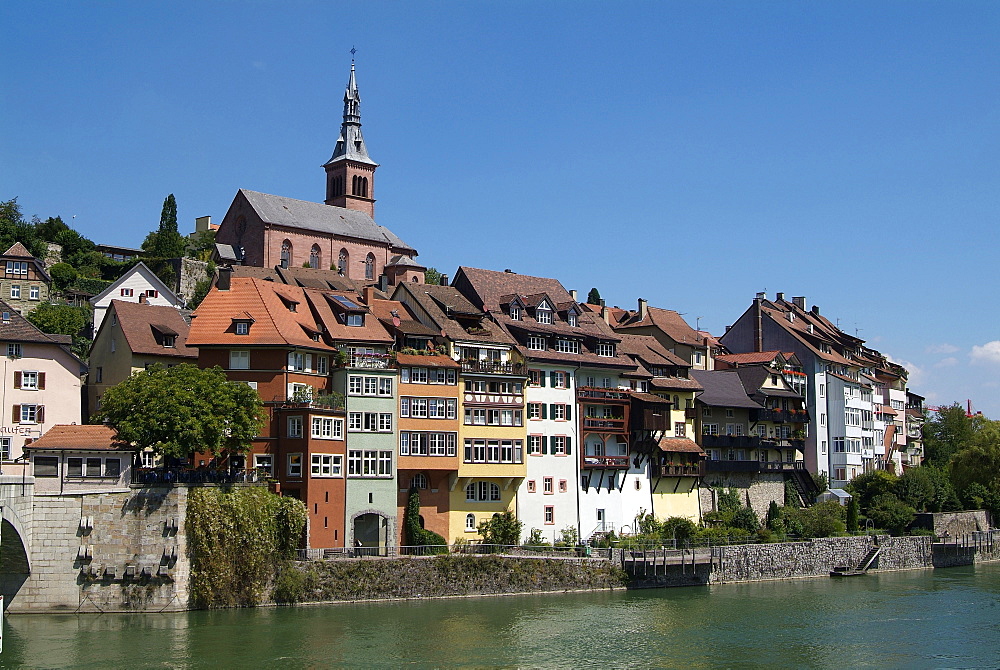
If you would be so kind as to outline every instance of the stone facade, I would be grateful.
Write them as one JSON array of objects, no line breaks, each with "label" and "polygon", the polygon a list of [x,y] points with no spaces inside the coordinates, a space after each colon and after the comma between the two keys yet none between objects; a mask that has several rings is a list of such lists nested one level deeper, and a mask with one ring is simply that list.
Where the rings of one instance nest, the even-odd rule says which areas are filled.
[{"label": "stone facade", "polygon": [[178,297],[185,302],[189,302],[194,294],[196,283],[210,277],[207,272],[208,262],[185,257],[173,260],[176,280],[174,289]]},{"label": "stone facade", "polygon": [[5,574],[2,583],[9,612],[67,611],[72,612],[145,611],[183,610],[188,608],[189,569],[184,521],[187,503],[187,488],[144,488],[118,492],[34,496],[32,527],[30,534],[31,573],[27,575]]},{"label": "stone facade", "polygon": [[708,473],[703,480],[699,493],[702,513],[717,510],[714,489],[720,487],[727,490],[733,488],[739,491],[742,504],[748,504],[763,522],[765,518],[768,508],[772,500],[780,506],[784,505],[784,476],[779,473],[737,473]]},{"label": "stone facade", "polygon": [[933,531],[934,535],[943,538],[956,538],[979,531],[984,531],[990,528],[988,513],[984,510],[973,510],[969,511],[932,513],[918,513],[912,527]]}]

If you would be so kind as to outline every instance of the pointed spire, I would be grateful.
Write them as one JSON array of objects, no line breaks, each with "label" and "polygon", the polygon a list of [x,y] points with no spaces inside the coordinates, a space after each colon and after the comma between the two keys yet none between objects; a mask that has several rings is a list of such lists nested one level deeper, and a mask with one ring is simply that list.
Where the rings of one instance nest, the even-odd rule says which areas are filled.
[{"label": "pointed spire", "polygon": [[369,157],[361,131],[360,104],[360,96],[356,82],[355,67],[352,52],[352,61],[348,83],[345,89],[343,119],[341,130],[333,154],[324,167],[338,160],[345,159],[373,165],[378,165]]}]

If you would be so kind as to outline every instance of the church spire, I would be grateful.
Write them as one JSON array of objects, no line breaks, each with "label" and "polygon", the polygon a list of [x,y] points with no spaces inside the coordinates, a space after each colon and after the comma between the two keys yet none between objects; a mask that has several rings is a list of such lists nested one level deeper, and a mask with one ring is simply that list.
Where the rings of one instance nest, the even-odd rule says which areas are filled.
[{"label": "church spire", "polygon": [[349,79],[344,96],[343,119],[339,136],[331,158],[323,166],[327,174],[327,191],[326,204],[340,206],[365,212],[373,217],[374,201],[374,170],[379,165],[369,157],[361,131],[360,106],[360,96],[356,81],[354,61],[352,57]]}]

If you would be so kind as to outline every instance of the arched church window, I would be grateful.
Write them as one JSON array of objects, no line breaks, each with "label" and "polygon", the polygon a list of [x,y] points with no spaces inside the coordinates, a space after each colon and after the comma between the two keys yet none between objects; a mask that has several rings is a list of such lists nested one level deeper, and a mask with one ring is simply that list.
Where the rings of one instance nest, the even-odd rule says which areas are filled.
[{"label": "arched church window", "polygon": [[365,278],[369,280],[374,279],[375,259],[373,254],[369,253],[365,261]]},{"label": "arched church window", "polygon": [[361,195],[364,197],[368,197],[368,178],[364,176],[361,180],[361,191],[362,191]]},{"label": "arched church window", "polygon": [[347,276],[348,270],[349,255],[346,249],[342,249],[339,254],[338,259],[337,267],[339,274],[343,276]]},{"label": "arched church window", "polygon": [[286,240],[282,242],[280,258],[280,266],[283,268],[290,268],[292,261],[292,246],[290,241]]},{"label": "arched church window", "polygon": [[321,252],[319,246],[314,244],[311,249],[310,253],[309,262],[309,266],[312,268],[319,268],[321,264]]}]

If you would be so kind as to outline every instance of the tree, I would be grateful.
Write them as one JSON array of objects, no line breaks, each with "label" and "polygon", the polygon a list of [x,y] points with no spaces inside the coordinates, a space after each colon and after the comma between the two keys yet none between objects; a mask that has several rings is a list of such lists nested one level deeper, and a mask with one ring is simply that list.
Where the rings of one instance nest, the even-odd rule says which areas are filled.
[{"label": "tree", "polygon": [[966,409],[957,402],[951,405],[940,407],[938,411],[929,413],[922,427],[922,431],[925,453],[925,463],[941,466],[946,466],[953,455],[971,443],[975,428],[975,420],[966,415]]},{"label": "tree", "polygon": [[173,194],[169,194],[164,201],[158,231],[149,233],[141,246],[147,257],[165,259],[179,258],[185,255],[186,243],[183,237],[177,231],[177,205]]},{"label": "tree", "polygon": [[899,478],[896,484],[895,493],[903,502],[921,512],[932,512],[953,511],[960,508],[960,503],[954,487],[951,482],[946,471],[932,465],[926,465],[915,468],[908,468]]},{"label": "tree", "polygon": [[519,521],[511,510],[507,510],[502,513],[493,515],[490,519],[480,522],[477,531],[482,538],[484,544],[511,546],[519,544],[523,523]]},{"label": "tree", "polygon": [[60,305],[44,303],[25,315],[26,319],[44,332],[49,334],[78,335],[86,326],[89,320],[89,309],[85,307],[79,307],[68,305]]},{"label": "tree", "polygon": [[246,452],[263,427],[263,405],[257,392],[245,384],[229,381],[221,368],[201,369],[188,363],[166,368],[157,364],[149,369],[135,373],[124,381],[106,391],[102,398],[102,409],[95,419],[106,422],[117,430],[119,438],[142,449],[148,448],[166,457],[184,458],[197,451],[217,454]]},{"label": "tree", "polygon": [[74,282],[78,276],[77,270],[71,265],[64,262],[53,264],[49,272],[55,286],[59,290],[64,290]]},{"label": "tree", "polygon": [[873,498],[879,495],[887,493],[894,494],[897,479],[894,474],[881,470],[874,470],[857,476],[847,484],[846,489],[856,497],[861,511],[866,514]]},{"label": "tree", "polygon": [[890,492],[875,496],[872,500],[867,516],[872,520],[876,527],[886,529],[897,535],[902,534],[905,528],[912,520],[915,512],[914,508],[907,505]]},{"label": "tree", "polygon": [[430,267],[425,270],[425,284],[439,285],[441,280],[442,275],[435,267]]},{"label": "tree", "polygon": [[0,252],[4,251],[18,241],[22,243],[35,257],[44,258],[46,248],[44,242],[37,237],[35,225],[26,221],[22,214],[16,198],[0,203],[0,248]]},{"label": "tree", "polygon": [[836,501],[825,501],[806,508],[793,509],[786,507],[783,512],[789,532],[806,538],[827,537],[843,534],[846,530],[845,518],[846,514],[845,508]]},{"label": "tree", "polygon": [[601,299],[601,295],[596,287],[590,289],[587,298],[587,303],[596,305],[600,304]]},{"label": "tree", "polygon": [[846,513],[846,525],[847,531],[853,533],[859,531],[859,505],[856,498],[852,497],[848,503]]},{"label": "tree", "polygon": [[187,249],[187,256],[204,261],[209,261],[214,250],[216,230],[204,230],[199,232],[195,235]]}]

